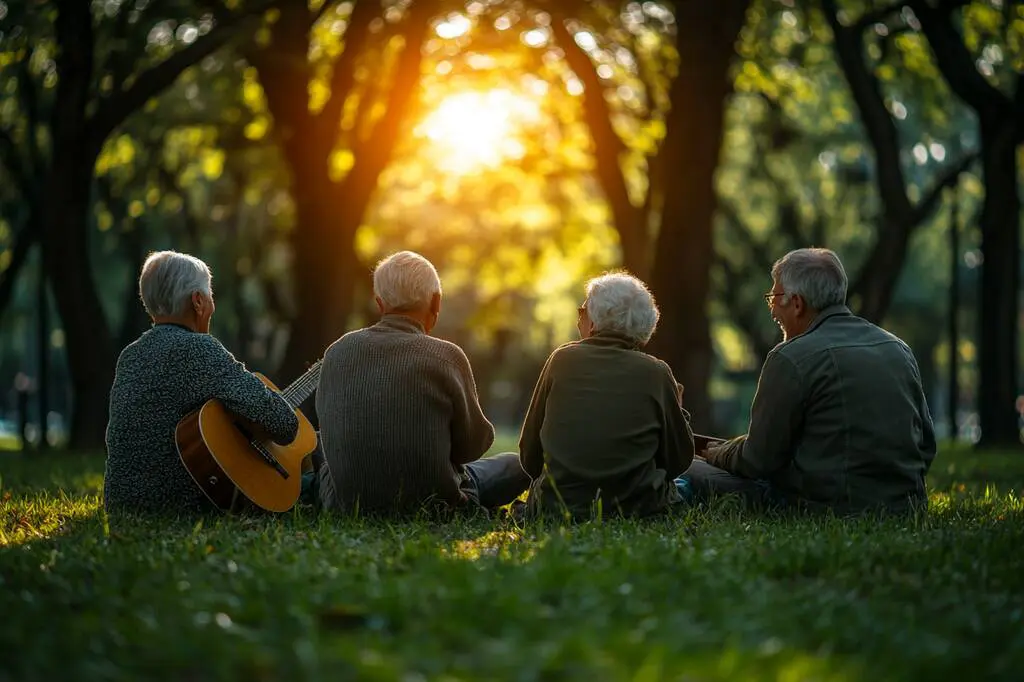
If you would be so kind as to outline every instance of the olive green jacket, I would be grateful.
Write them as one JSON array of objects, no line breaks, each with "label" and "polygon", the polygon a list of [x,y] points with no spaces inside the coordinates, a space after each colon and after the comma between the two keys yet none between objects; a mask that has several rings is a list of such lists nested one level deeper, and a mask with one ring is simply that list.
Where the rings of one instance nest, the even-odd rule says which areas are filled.
[{"label": "olive green jacket", "polygon": [[680,500],[674,481],[693,462],[694,446],[686,412],[681,408],[679,388],[667,363],[640,351],[631,341],[616,335],[603,333],[559,347],[549,358],[537,382],[519,442],[522,467],[534,479],[527,504],[532,514],[551,512],[581,519],[595,514],[645,516],[659,512]]},{"label": "olive green jacket", "polygon": [[935,435],[916,360],[909,347],[896,336],[852,314],[844,305],[823,309],[806,332],[775,347],[764,362],[752,406],[748,433],[709,450],[707,462],[745,478],[765,479],[787,500],[849,513],[875,508],[902,510],[915,503],[926,503],[925,476],[936,454]]}]

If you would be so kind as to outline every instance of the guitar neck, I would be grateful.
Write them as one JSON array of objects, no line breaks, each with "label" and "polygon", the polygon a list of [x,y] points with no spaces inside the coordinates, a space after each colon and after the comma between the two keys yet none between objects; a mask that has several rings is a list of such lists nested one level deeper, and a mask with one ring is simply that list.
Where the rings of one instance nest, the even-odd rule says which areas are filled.
[{"label": "guitar neck", "polygon": [[322,360],[318,360],[301,376],[281,392],[286,401],[293,407],[297,407],[303,402],[316,390],[319,380],[322,364]]}]

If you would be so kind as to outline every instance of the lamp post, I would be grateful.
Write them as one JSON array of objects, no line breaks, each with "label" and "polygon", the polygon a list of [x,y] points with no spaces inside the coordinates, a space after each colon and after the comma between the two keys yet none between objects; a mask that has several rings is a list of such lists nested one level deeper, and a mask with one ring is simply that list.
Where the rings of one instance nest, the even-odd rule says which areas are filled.
[{"label": "lamp post", "polygon": [[49,378],[50,354],[50,338],[47,289],[47,278],[42,256],[40,252],[37,286],[37,346],[38,350],[37,395],[39,415],[39,432],[37,446],[39,450],[48,450]]}]

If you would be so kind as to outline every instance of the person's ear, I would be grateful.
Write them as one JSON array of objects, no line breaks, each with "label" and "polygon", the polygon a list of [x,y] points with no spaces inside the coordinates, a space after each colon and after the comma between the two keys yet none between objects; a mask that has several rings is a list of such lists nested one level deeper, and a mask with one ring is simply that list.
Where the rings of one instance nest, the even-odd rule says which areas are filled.
[{"label": "person's ear", "polygon": [[383,315],[385,311],[385,306],[383,300],[379,296],[375,296],[375,301],[379,314]]},{"label": "person's ear", "polygon": [[806,312],[807,308],[806,304],[803,298],[798,293],[792,296],[793,301],[794,311],[797,316],[802,316]]},{"label": "person's ear", "polygon": [[430,306],[429,310],[431,314],[435,315],[439,315],[440,310],[441,306],[441,297],[440,293],[433,294],[430,302]]},{"label": "person's ear", "polygon": [[203,298],[201,292],[196,291],[191,294],[192,305],[196,315],[201,315],[204,304]]}]

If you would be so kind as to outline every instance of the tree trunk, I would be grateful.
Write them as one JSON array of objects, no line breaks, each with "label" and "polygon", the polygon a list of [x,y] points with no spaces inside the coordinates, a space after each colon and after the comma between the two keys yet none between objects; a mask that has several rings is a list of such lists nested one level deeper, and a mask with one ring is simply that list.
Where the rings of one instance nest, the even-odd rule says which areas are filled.
[{"label": "tree trunk", "polygon": [[875,244],[871,254],[859,272],[856,280],[860,285],[856,290],[857,303],[855,307],[857,314],[876,324],[880,324],[889,308],[906,259],[910,235],[910,229],[894,223],[890,218],[882,217]]},{"label": "tree trunk", "polygon": [[116,359],[112,334],[93,280],[88,253],[89,216],[93,172],[103,139],[90,134],[87,112],[94,62],[91,8],[89,4],[66,0],[59,4],[55,25],[60,45],[57,59],[59,75],[51,121],[52,153],[45,183],[47,194],[38,207],[44,264],[64,332],[73,396],[69,445],[74,448],[102,448],[104,443],[109,391]]},{"label": "tree trunk", "polygon": [[[346,330],[357,281],[363,270],[356,253],[354,238],[381,175],[392,154],[408,109],[418,94],[423,42],[438,4],[431,0],[416,0],[409,9],[402,32],[403,46],[390,75],[391,82],[384,101],[385,111],[365,137],[355,136],[349,143],[355,163],[341,182],[331,180],[330,156],[338,141],[340,116],[355,79],[353,75],[368,26],[376,13],[374,3],[356,3],[345,37],[346,48],[333,67],[331,96],[320,114],[309,111],[308,84],[311,73],[307,60],[310,18],[303,5],[283,12],[270,47],[249,56],[259,75],[275,125],[275,132],[291,173],[293,198],[296,205],[296,227],[292,234],[297,312],[279,374],[288,382],[321,357],[328,346]],[[361,103],[354,129],[359,130],[371,106]]]},{"label": "tree trunk", "polygon": [[744,22],[747,2],[680,4],[677,22],[680,72],[672,84],[672,109],[662,152],[665,172],[664,205],[649,284],[663,313],[649,350],[666,361],[686,389],[684,400],[697,430],[713,430],[709,384],[714,356],[707,308],[713,253],[712,231],[717,202],[714,180],[723,138],[726,100],[732,88],[729,72],[736,37]]},{"label": "tree trunk", "polygon": [[53,168],[47,186],[50,190],[42,209],[42,237],[44,261],[64,333],[73,394],[72,414],[69,445],[74,448],[103,448],[109,395],[116,359],[111,331],[95,286],[88,256],[88,216],[92,174],[96,156],[90,152],[55,145]]},{"label": "tree trunk", "polygon": [[145,258],[143,226],[140,221],[136,221],[131,230],[123,233],[121,237],[125,244],[127,261],[130,265],[131,280],[127,282],[123,291],[121,326],[118,334],[119,346],[123,348],[136,339],[149,325],[150,320],[139,298],[137,279],[141,271]]},{"label": "tree trunk", "polygon": [[983,263],[980,289],[979,381],[980,391],[978,402],[981,438],[977,446],[985,448],[1021,447],[1016,408],[1018,364],[1018,307],[1020,240],[1018,181],[1016,153],[1016,127],[1013,120],[1001,117],[981,120],[982,157],[985,192],[981,221]]},{"label": "tree trunk", "polygon": [[297,310],[283,364],[279,371],[283,379],[289,381],[303,372],[308,365],[321,358],[327,347],[346,330],[348,318],[352,311],[356,277],[360,266],[354,247],[354,234],[361,220],[363,208],[350,205],[339,186],[314,173],[308,173],[293,164],[292,169],[295,177],[294,194],[296,201],[298,228],[292,234]]}]

